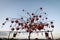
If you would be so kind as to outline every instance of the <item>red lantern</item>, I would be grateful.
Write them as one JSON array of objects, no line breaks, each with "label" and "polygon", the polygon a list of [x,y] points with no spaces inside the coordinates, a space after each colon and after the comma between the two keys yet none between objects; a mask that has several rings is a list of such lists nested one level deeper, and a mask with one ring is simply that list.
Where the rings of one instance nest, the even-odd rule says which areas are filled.
[{"label": "red lantern", "polygon": [[54,28],[54,25],[51,25],[52,28]]},{"label": "red lantern", "polygon": [[40,15],[39,17],[41,18],[43,16]]},{"label": "red lantern", "polygon": [[16,27],[16,30],[19,30],[19,27]]},{"label": "red lantern", "polygon": [[53,24],[52,20],[50,23]]},{"label": "red lantern", "polygon": [[42,7],[39,9],[42,10]]},{"label": "red lantern", "polygon": [[6,18],[6,20],[9,20],[9,18]]},{"label": "red lantern", "polygon": [[14,23],[14,21],[11,21],[11,23]]},{"label": "red lantern", "polygon": [[40,24],[40,26],[43,30],[44,27],[44,24],[42,24],[44,23]]},{"label": "red lantern", "polygon": [[14,28],[11,28],[12,31],[14,31]]},{"label": "red lantern", "polygon": [[44,28],[44,24],[42,23],[38,25],[38,30],[40,30]]},{"label": "red lantern", "polygon": [[15,19],[15,23],[18,23],[20,21],[16,20]]},{"label": "red lantern", "polygon": [[31,14],[34,15],[34,13]]}]

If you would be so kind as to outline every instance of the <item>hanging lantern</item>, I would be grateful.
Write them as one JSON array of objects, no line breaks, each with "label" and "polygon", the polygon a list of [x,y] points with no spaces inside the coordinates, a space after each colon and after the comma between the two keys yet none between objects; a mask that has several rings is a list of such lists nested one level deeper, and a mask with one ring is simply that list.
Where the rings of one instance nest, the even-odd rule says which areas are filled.
[{"label": "hanging lantern", "polygon": [[52,28],[54,28],[54,25],[51,25]]},{"label": "hanging lantern", "polygon": [[44,28],[44,24],[42,22],[39,27],[42,29]]},{"label": "hanging lantern", "polygon": [[16,30],[19,30],[19,27],[16,27]]},{"label": "hanging lantern", "polygon": [[18,20],[15,20],[15,23],[18,23]]},{"label": "hanging lantern", "polygon": [[14,28],[11,28],[12,31],[14,31]]},{"label": "hanging lantern", "polygon": [[46,31],[45,33],[45,36],[48,37],[49,37],[49,35]]},{"label": "hanging lantern", "polygon": [[34,13],[31,14],[34,15]]},{"label": "hanging lantern", "polygon": [[52,20],[50,23],[53,24]]},{"label": "hanging lantern", "polygon": [[9,18],[6,18],[6,20],[9,20]]},{"label": "hanging lantern", "polygon": [[40,7],[40,10],[42,10],[42,7]]},{"label": "hanging lantern", "polygon": [[42,16],[43,15],[38,16],[41,18]]},{"label": "hanging lantern", "polygon": [[11,21],[11,23],[14,23],[14,21]]}]

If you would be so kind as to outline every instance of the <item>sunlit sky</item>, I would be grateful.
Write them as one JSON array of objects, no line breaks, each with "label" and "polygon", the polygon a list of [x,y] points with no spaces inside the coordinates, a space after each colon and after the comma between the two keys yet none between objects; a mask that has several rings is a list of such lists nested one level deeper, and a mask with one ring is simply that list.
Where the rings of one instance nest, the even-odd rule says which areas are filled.
[{"label": "sunlit sky", "polygon": [[[24,9],[31,13],[36,11],[38,8],[43,7],[43,10],[47,13],[50,20],[54,20],[54,24],[55,26],[53,34],[56,39],[56,37],[59,38],[60,36],[59,37],[60,33],[60,30],[59,32],[60,28],[60,0],[0,0],[0,30],[3,30],[3,29],[6,30],[7,29],[8,31],[8,27],[5,28],[5,27],[2,29],[1,28],[2,23],[4,22],[6,17],[18,18],[19,16],[20,15],[24,17],[25,15],[26,14],[22,12],[22,9]],[[27,17],[27,16],[26,15],[26,17]]]}]

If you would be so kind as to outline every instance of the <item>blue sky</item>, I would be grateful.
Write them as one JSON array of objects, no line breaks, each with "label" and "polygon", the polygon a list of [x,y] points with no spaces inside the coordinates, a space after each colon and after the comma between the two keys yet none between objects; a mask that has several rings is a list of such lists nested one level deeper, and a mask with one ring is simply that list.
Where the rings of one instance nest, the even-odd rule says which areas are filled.
[{"label": "blue sky", "polygon": [[[25,16],[25,13],[22,12],[22,9],[24,9],[31,13],[36,11],[38,8],[43,7],[43,10],[47,13],[50,20],[54,20],[54,26],[55,24],[54,32],[52,33],[60,35],[60,30],[59,32],[60,28],[60,0],[0,0],[0,27],[1,25],[4,21],[4,20],[7,16],[8,17],[16,18],[14,17],[18,18],[20,16],[18,15]],[[60,37],[59,35],[58,37]],[[26,14],[26,16],[27,16],[27,15]],[[8,27],[7,26],[7,28],[8,28]],[[0,30],[1,30],[1,29],[0,28]]]}]

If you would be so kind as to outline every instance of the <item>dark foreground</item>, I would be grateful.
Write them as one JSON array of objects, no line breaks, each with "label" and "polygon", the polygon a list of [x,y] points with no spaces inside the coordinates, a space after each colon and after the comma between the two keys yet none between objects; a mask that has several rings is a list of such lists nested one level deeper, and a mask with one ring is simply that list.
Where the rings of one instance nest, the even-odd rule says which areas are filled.
[{"label": "dark foreground", "polygon": [[[15,39],[11,38],[11,39],[4,38],[0,38],[0,40],[30,40],[28,39]],[[29,39],[32,40],[53,40],[51,39],[39,39],[35,38],[37,39]],[[60,39],[53,39],[56,40],[60,40]]]}]

